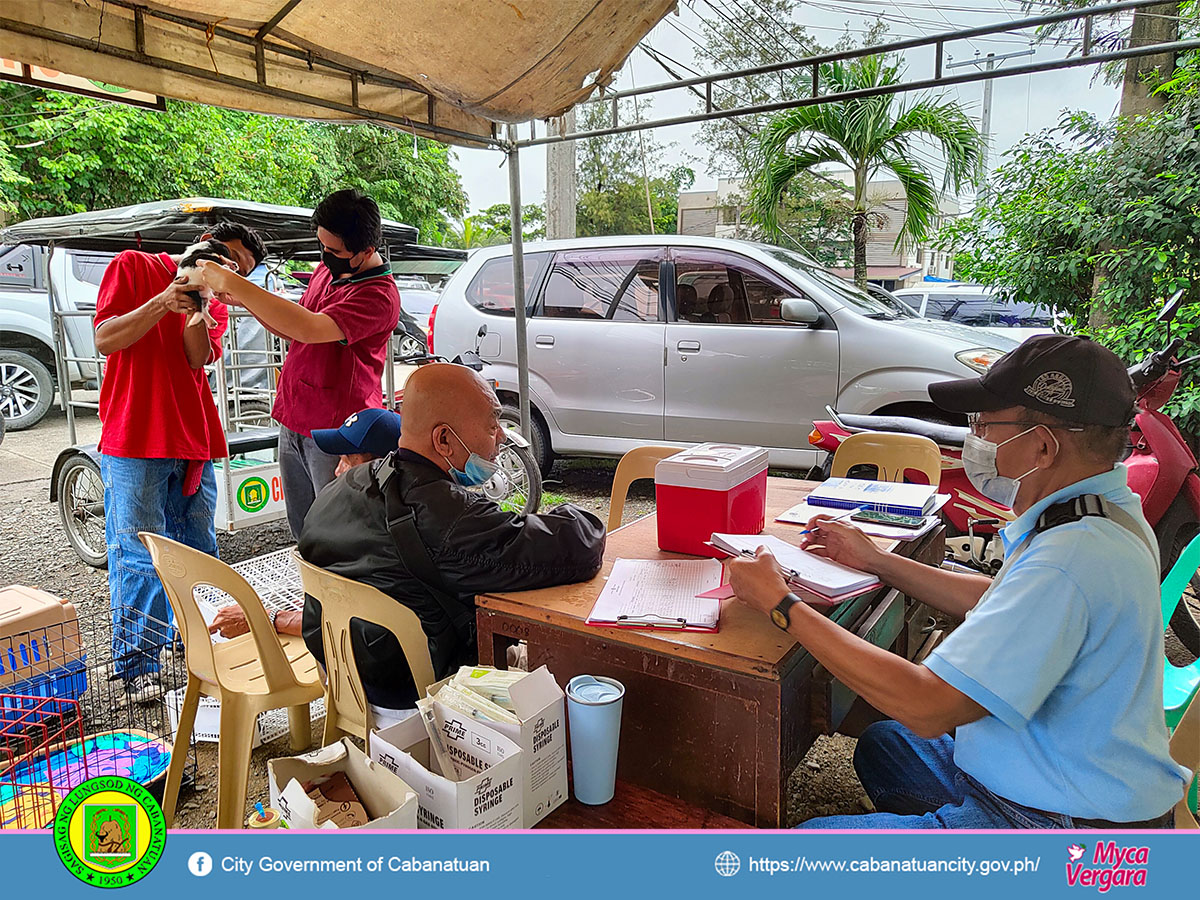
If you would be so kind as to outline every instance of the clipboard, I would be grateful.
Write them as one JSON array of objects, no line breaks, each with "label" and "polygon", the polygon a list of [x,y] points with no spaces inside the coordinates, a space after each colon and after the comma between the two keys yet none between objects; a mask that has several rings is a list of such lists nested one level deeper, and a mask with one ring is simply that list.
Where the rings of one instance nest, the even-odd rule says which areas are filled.
[{"label": "clipboard", "polygon": [[686,622],[682,617],[672,620],[652,614],[641,616],[620,616],[616,622],[592,621],[585,621],[586,625],[593,627],[606,627],[636,629],[650,629],[674,632],[694,632],[713,634],[719,633],[720,627],[720,622],[719,618],[714,626]]},{"label": "clipboard", "polygon": [[715,560],[662,560],[618,559],[613,565],[604,588],[584,622],[590,626],[716,633],[719,629],[720,601],[699,595],[720,585],[723,572],[721,564]]}]

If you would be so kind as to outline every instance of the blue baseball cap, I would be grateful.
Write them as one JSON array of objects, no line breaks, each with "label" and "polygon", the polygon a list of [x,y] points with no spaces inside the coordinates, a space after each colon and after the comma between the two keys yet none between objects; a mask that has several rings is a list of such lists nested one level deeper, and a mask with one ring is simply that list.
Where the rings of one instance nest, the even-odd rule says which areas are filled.
[{"label": "blue baseball cap", "polygon": [[340,427],[328,429],[314,429],[311,436],[319,449],[326,453],[335,455],[354,454],[367,454],[378,457],[384,456],[396,449],[401,432],[401,415],[388,409],[368,408],[349,416]]}]

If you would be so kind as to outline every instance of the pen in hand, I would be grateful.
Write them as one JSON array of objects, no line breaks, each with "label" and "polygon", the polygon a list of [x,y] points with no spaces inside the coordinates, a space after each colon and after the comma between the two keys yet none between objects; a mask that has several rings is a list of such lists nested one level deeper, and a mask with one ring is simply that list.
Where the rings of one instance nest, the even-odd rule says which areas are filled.
[{"label": "pen in hand", "polygon": [[[866,505],[861,505],[829,519],[825,520],[826,522],[843,520],[866,508]],[[810,528],[805,528],[798,532],[799,536],[811,533],[818,530],[823,523],[820,523]]]}]

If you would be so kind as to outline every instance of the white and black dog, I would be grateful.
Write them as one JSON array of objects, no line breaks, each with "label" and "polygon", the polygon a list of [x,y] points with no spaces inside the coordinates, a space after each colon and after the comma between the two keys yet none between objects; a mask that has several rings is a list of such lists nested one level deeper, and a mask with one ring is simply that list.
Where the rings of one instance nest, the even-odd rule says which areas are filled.
[{"label": "white and black dog", "polygon": [[186,249],[178,265],[176,282],[195,289],[187,292],[197,303],[197,311],[189,317],[188,325],[191,326],[203,319],[208,327],[215,327],[216,323],[208,311],[208,305],[214,294],[201,277],[202,269],[197,263],[202,260],[210,260],[221,264],[234,258],[228,246],[220,241],[209,239],[193,244]]}]

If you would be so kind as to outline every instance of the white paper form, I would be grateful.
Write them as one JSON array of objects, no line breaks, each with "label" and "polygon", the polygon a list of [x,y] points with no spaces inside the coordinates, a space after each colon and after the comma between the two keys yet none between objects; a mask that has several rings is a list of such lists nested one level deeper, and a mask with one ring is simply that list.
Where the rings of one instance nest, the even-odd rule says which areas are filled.
[{"label": "white paper form", "polygon": [[740,535],[713,533],[712,538],[713,545],[735,554],[749,553],[754,554],[758,546],[764,546],[772,553],[783,568],[790,571],[789,580],[825,596],[837,596],[879,582],[874,575],[856,570],[809,552],[771,535]]},{"label": "white paper form", "polygon": [[716,628],[720,610],[720,600],[704,599],[695,596],[720,586],[722,577],[722,564],[716,560],[655,560],[617,559],[614,564],[605,586],[587,620],[588,624],[615,624],[666,627],[697,626],[707,628]]}]

